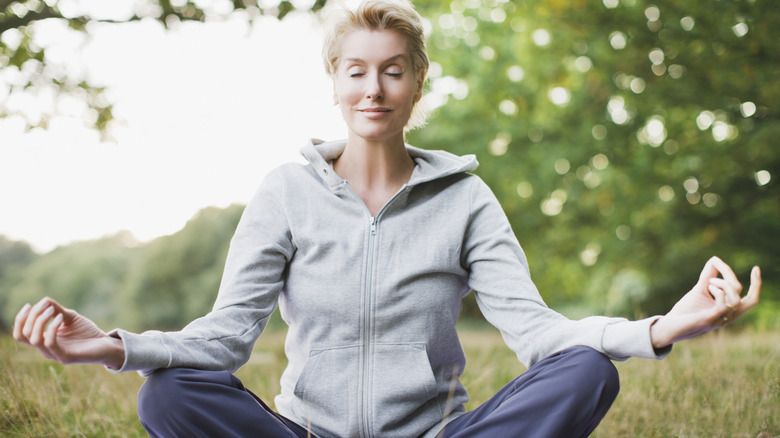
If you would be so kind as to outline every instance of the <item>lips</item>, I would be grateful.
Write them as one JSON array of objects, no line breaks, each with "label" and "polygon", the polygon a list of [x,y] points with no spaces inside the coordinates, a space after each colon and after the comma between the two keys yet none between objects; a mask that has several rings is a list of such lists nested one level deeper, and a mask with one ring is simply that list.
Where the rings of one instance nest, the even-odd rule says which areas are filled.
[{"label": "lips", "polygon": [[383,118],[391,111],[389,108],[379,107],[371,107],[373,108],[368,108],[357,110],[365,117],[369,119],[379,119]]}]

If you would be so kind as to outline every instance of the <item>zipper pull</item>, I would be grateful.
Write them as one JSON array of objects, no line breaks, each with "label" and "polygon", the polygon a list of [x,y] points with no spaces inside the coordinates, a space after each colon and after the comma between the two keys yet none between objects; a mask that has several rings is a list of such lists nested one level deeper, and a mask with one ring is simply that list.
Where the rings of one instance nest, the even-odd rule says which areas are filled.
[{"label": "zipper pull", "polygon": [[375,235],[376,233],[376,218],[372,216],[371,218],[370,225],[370,231],[371,235]]}]

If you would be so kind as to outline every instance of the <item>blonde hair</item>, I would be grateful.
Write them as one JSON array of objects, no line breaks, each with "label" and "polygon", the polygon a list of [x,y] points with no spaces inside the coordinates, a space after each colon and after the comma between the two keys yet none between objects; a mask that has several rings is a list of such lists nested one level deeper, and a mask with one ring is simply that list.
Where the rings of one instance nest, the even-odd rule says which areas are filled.
[{"label": "blonde hair", "polygon": [[[397,32],[406,38],[414,72],[418,75],[426,76],[429,66],[427,51],[425,47],[424,31],[421,17],[408,0],[364,0],[354,12],[343,6],[328,17],[322,52],[323,59],[326,71],[331,77],[335,75],[338,68],[340,53],[340,43],[344,35],[356,30],[391,30]],[[414,106],[412,113],[405,129],[410,130],[424,125],[427,114],[419,100]]]}]

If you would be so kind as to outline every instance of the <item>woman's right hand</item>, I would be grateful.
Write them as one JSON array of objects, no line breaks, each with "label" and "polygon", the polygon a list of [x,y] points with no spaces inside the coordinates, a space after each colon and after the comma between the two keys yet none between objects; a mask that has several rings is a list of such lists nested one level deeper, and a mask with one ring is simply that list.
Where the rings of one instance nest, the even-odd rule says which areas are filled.
[{"label": "woman's right hand", "polygon": [[14,339],[37,348],[45,357],[64,364],[73,363],[99,363],[113,369],[120,369],[125,359],[124,347],[121,339],[111,337],[90,320],[71,309],[65,308],[51,298],[43,298],[33,306],[27,304],[20,310],[15,319],[13,334]]}]

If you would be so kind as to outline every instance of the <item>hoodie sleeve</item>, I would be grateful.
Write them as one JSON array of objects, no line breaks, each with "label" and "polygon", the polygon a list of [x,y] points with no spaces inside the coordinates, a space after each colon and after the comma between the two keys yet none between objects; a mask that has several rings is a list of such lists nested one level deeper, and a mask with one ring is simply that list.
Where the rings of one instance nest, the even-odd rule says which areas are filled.
[{"label": "hoodie sleeve", "polygon": [[488,321],[500,330],[506,343],[517,355],[519,360],[528,367],[557,351],[573,346],[580,345],[591,347],[615,360],[624,360],[632,356],[651,358],[660,358],[668,354],[669,348],[657,353],[650,343],[650,327],[658,316],[637,321],[599,316],[588,317],[581,320],[571,320],[547,307],[531,279],[526,258],[497,199],[481,179],[473,177],[470,220],[465,237],[463,250],[464,264],[469,273],[469,286],[474,290],[479,307]]},{"label": "hoodie sleeve", "polygon": [[284,283],[284,271],[294,251],[283,205],[284,187],[283,180],[277,171],[268,175],[258,191],[245,209],[231,243],[217,299],[210,313],[194,321],[178,332],[151,331],[137,334],[117,329],[110,334],[123,339],[126,353],[125,362],[118,372],[133,370],[148,374],[158,368],[179,367],[235,371],[248,360],[256,340],[263,330],[277,304],[277,300]]}]

